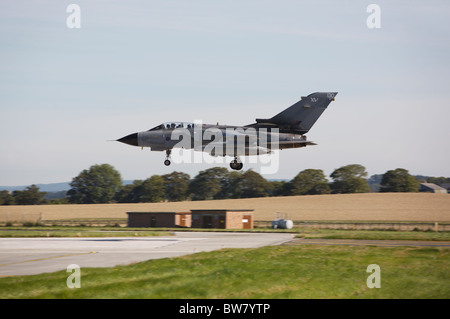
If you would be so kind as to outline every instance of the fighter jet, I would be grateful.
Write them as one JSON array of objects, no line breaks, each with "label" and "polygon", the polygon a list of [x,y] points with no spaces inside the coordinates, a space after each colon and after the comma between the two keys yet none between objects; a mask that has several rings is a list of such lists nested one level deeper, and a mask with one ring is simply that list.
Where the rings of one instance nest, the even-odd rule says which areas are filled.
[{"label": "fighter jet", "polygon": [[308,140],[305,135],[310,129],[335,97],[338,92],[317,92],[304,97],[299,101],[271,118],[265,119],[256,119],[254,123],[243,126],[237,126],[206,124],[199,122],[166,122],[148,130],[131,134],[116,140],[123,143],[143,148],[148,147],[153,151],[166,151],[166,158],[164,163],[167,167],[171,164],[170,157],[172,149],[177,148],[189,149],[206,152],[213,156],[229,156],[234,157],[230,164],[231,169],[242,170],[243,164],[239,157],[244,156],[267,154],[279,149],[299,148],[317,144]]}]

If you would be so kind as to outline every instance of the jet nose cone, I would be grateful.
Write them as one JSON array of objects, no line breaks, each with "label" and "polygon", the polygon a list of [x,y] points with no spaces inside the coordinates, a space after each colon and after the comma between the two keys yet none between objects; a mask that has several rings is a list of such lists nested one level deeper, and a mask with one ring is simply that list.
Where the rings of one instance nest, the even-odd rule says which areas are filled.
[{"label": "jet nose cone", "polygon": [[138,146],[138,135],[137,133],[133,133],[117,140],[117,141],[134,146]]}]

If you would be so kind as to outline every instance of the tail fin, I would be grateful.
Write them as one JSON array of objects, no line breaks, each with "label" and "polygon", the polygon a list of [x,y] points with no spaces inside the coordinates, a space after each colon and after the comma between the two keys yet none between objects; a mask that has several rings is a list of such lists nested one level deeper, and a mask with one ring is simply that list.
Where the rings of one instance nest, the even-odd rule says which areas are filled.
[{"label": "tail fin", "polygon": [[292,131],[297,133],[304,134],[308,132],[323,112],[334,99],[338,92],[316,92],[304,97],[299,101],[270,119],[256,119],[257,126],[266,124],[271,125],[275,125],[279,127],[281,131]]}]

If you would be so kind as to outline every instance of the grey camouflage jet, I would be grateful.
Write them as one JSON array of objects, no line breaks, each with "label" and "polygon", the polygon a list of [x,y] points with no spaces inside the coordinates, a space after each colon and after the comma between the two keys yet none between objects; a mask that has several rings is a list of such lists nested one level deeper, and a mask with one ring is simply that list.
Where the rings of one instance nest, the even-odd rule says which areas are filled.
[{"label": "grey camouflage jet", "polygon": [[159,125],[149,130],[131,134],[117,140],[123,143],[143,148],[148,147],[153,151],[166,151],[166,158],[164,163],[167,167],[171,164],[170,157],[172,149],[177,148],[189,149],[206,152],[213,156],[229,156],[234,157],[230,164],[231,169],[242,170],[243,164],[238,157],[243,156],[269,154],[278,149],[299,148],[317,144],[307,140],[305,135],[310,129],[335,97],[338,92],[317,92],[304,97],[299,101],[273,117],[266,119],[256,119],[256,123],[243,126],[237,126],[205,124],[197,122],[167,122]]}]

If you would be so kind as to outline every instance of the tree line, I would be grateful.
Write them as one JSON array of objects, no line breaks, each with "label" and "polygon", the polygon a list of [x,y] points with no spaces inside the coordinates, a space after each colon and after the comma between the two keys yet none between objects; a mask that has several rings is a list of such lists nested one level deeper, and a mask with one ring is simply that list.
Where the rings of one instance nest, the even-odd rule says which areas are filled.
[{"label": "tree line", "polygon": [[[122,179],[120,174],[115,168],[108,164],[92,165],[71,180],[71,188],[63,199],[44,200],[45,192],[40,192],[38,187],[32,185],[23,191],[15,191],[11,194],[6,191],[0,191],[0,205],[26,205],[72,203],[76,204],[117,203],[132,203],[195,200],[249,198],[275,196],[364,193],[376,190],[380,192],[418,192],[421,178],[414,177],[405,169],[399,168],[367,178],[368,174],[364,166],[357,164],[347,165],[334,170],[330,175],[330,182],[321,169],[306,169],[300,172],[291,181],[269,181],[253,170],[241,171],[230,171],[226,168],[214,167],[201,171],[192,179],[187,173],[175,171],[169,174],[161,175],[154,175],[144,180],[135,180],[132,184],[122,185]],[[440,177],[429,177],[428,182],[450,183],[450,178]]]}]

